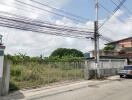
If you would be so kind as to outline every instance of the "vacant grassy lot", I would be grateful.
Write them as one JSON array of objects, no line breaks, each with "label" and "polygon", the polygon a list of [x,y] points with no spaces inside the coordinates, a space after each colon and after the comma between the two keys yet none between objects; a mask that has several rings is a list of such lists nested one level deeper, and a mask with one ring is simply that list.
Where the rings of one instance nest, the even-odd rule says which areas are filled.
[{"label": "vacant grassy lot", "polygon": [[14,90],[25,88],[29,88],[41,86],[47,85],[56,82],[58,82],[70,80],[78,80],[83,79],[84,75],[83,70],[83,62],[73,62],[69,63],[64,62],[41,64],[37,63],[33,63],[29,62],[31,63],[19,64],[15,65],[11,65],[11,72],[10,89],[11,91]]}]

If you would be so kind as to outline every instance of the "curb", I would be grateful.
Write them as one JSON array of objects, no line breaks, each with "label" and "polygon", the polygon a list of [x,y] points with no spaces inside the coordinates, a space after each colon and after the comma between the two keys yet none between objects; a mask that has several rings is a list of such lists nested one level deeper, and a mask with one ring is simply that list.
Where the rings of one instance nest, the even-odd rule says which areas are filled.
[{"label": "curb", "polygon": [[[19,97],[20,93],[21,92],[24,96],[21,100],[26,100],[24,99],[29,100],[34,100],[38,99],[42,97],[47,97],[55,95],[60,94],[67,92],[73,91],[81,89],[88,87],[100,85],[109,83],[115,81],[120,81],[122,80],[118,78],[114,78],[112,79],[102,80],[98,81],[100,80],[94,80],[80,81],[76,82],[68,83],[62,85],[62,84],[54,86],[43,87],[41,88],[30,90],[25,90],[23,91],[21,90],[7,96],[8,97],[3,97],[3,99],[1,100],[9,100],[13,97],[14,98],[16,97],[14,96]],[[12,100],[20,100],[19,98],[15,99]]]}]

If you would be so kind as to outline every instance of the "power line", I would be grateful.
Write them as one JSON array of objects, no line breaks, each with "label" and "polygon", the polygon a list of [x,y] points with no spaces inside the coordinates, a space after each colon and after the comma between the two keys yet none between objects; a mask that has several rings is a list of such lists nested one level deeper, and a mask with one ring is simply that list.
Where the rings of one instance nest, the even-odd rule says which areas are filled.
[{"label": "power line", "polygon": [[113,42],[113,40],[105,36],[100,36],[101,39],[103,39],[108,42]]},{"label": "power line", "polygon": [[[116,32],[115,32],[112,30],[104,26],[105,30],[106,30],[112,33],[118,33]],[[127,35],[120,32],[117,32],[123,35]]]},{"label": "power line", "polygon": [[77,31],[77,29],[81,30],[85,30],[85,32],[87,31],[91,31],[89,30],[93,31],[93,29],[91,29],[83,28],[75,27],[71,26],[73,27],[60,25],[50,23],[50,22],[38,20],[34,20],[24,16],[22,16],[15,14],[7,12],[0,11],[1,14],[5,14],[7,16],[12,16],[16,18],[18,18],[22,20],[29,21],[33,21],[38,23],[51,25],[61,27],[67,28],[76,29]]},{"label": "power line", "polygon": [[106,24],[114,15],[122,6],[125,2],[127,0],[122,0],[119,5],[118,5],[110,16],[108,16],[108,17],[104,22],[103,24],[102,22],[102,24],[99,28],[99,29],[103,27],[104,24],[105,26],[105,22]]},{"label": "power line", "polygon": [[[0,12],[0,13],[4,13],[5,14],[5,13],[12,16],[17,16],[18,17],[18,15],[12,13],[9,13],[9,12]],[[13,9],[14,7],[12,7],[11,5],[7,4],[7,3],[1,2],[0,4],[4,5],[4,6],[7,6],[7,7],[12,7]],[[39,22],[39,23],[44,23],[45,24],[45,23],[48,23],[48,24],[53,25],[52,23],[47,22],[46,21],[44,22],[40,20],[39,21],[37,20],[37,22]],[[24,9],[22,7],[20,8],[16,6],[15,6],[15,8],[19,9],[19,10],[22,10],[22,11],[26,12],[26,10]],[[26,19],[29,20],[29,18],[26,18],[24,16],[19,16],[20,17],[22,18],[22,20],[26,20]],[[93,29],[81,28],[82,30],[92,30],[93,31]],[[68,26],[68,28],[72,28],[73,29],[73,28],[78,28],[80,30],[80,27],[73,27],[74,26],[70,27]],[[63,25],[57,25],[57,24],[54,24],[54,25],[57,25],[59,27],[61,26],[62,27],[63,26],[63,27],[67,27],[67,26],[63,26]],[[17,5],[22,6],[21,4],[18,3]],[[30,12],[34,13],[35,12],[29,11],[29,14]],[[33,19],[30,19],[30,20],[33,20]],[[24,17],[23,19],[22,17]],[[28,9],[27,10],[28,10]],[[35,21],[35,20],[34,21]]]},{"label": "power line", "polygon": [[[48,23],[48,25],[53,25],[54,26],[60,27],[60,25],[56,25],[56,24],[54,25],[50,23]],[[74,29],[74,27],[68,27],[68,28],[71,28],[72,29],[72,31],[79,31],[77,29],[76,30],[73,30]],[[27,21],[27,18],[22,18],[21,20],[26,20]],[[85,35],[86,31],[80,31],[85,33],[83,33]],[[39,21],[39,23],[42,23],[45,24],[45,22],[41,22]],[[11,14],[11,17],[13,15],[14,16],[14,14]],[[63,26],[65,28],[66,27],[67,28],[67,26]],[[76,28],[78,28],[80,30],[80,28],[77,27]],[[38,22],[38,21],[35,21],[35,22]],[[7,14],[9,14],[10,15],[8,12]],[[29,19],[28,20],[29,21]],[[3,12],[2,12],[3,13]],[[4,13],[5,13],[5,12]],[[16,15],[15,15],[16,16]],[[18,17],[18,16],[17,17]],[[46,23],[47,24],[47,23]],[[61,25],[62,26],[62,25]]]},{"label": "power line", "polygon": [[[25,23],[24,26],[22,23],[18,23],[17,20],[11,20],[10,22],[9,18],[8,20],[4,20],[4,19],[8,19],[4,17],[6,16],[3,17],[5,18],[0,17],[1,21],[0,19],[0,26],[11,28],[22,30],[35,32],[40,33],[52,35],[59,36],[67,37],[80,39],[84,39],[93,38],[92,34],[89,34],[89,37],[88,35],[84,36],[86,35],[82,35],[68,34],[66,33],[65,35],[64,32],[60,31],[56,31],[52,30],[54,31],[48,30],[43,30],[45,29],[38,27],[40,26],[35,27],[37,26],[30,26],[26,25],[29,23]],[[15,21],[14,23],[12,22]],[[101,37],[102,39],[102,36]]]},{"label": "power line", "polygon": [[[23,9],[23,6],[21,4],[17,3],[17,5],[21,6],[21,8],[16,6],[14,7],[9,4],[5,3],[4,2],[0,1],[0,4],[8,7],[14,8],[14,9],[16,8],[23,11],[26,13],[28,11],[28,13],[34,13],[34,11],[32,10],[31,9],[29,10],[29,9],[26,9],[27,10]],[[86,19],[86,18],[80,16],[69,13],[69,16],[74,17],[83,20],[83,21],[88,21],[89,19]],[[68,16],[68,12],[65,12],[64,10],[62,10],[63,11],[63,13],[65,12],[65,13],[67,13]],[[61,9],[58,9],[61,12]],[[45,14],[40,12],[41,14]],[[57,9],[57,8],[56,8]],[[70,14],[71,14],[71,15]]]},{"label": "power line", "polygon": [[[59,28],[51,27],[47,26],[49,27],[41,25],[40,25],[33,23],[29,22],[31,23],[27,22],[18,20],[9,18],[5,18],[5,15],[4,17],[0,17],[1,21],[0,19],[1,23],[1,25],[7,25],[9,27],[13,27],[13,28],[17,27],[18,28],[19,27],[23,29],[24,28],[26,30],[37,32],[43,33],[46,31],[44,30],[48,29],[47,32],[58,32],[62,33],[67,32],[67,33],[61,35],[67,35],[74,36],[78,37],[77,36],[86,38],[84,37],[88,36],[88,33],[87,35],[82,34],[78,34],[78,32],[71,30],[66,30]],[[91,38],[93,34],[89,34],[90,37],[91,35]],[[71,33],[73,34],[67,34],[69,33]],[[76,33],[77,34],[74,34],[72,33]],[[12,26],[16,25],[15,26],[15,27]],[[46,29],[44,29],[45,27]]]},{"label": "power line", "polygon": [[[57,29],[66,30],[64,31],[68,30],[76,32],[85,34],[88,33],[93,33],[91,30],[91,32],[86,30],[86,31],[80,28],[76,27],[69,27],[65,26],[67,27],[64,26],[53,24],[43,22],[31,20],[24,17],[21,17],[23,18],[16,16],[18,17],[9,17],[8,15],[8,18],[15,18],[13,20],[17,21],[16,20],[16,19],[20,22],[28,23],[29,25],[29,23],[32,24],[38,25],[42,27],[50,28]],[[4,14],[8,14],[10,13],[6,13]],[[10,14],[13,15],[15,14]],[[6,15],[5,17],[7,17]],[[24,21],[24,19],[25,19],[25,20]],[[75,30],[75,28],[76,28],[76,29]],[[78,29],[77,30],[77,28],[78,28]]]},{"label": "power line", "polygon": [[[102,7],[106,12],[111,13],[112,13],[110,10],[105,7],[100,3],[99,2],[100,7]],[[123,24],[124,22],[125,21],[120,18],[117,19],[120,20]]]},{"label": "power line", "polygon": [[[104,8],[107,12],[112,13],[106,8],[103,5],[100,4],[101,7]],[[112,0],[111,1],[114,5],[119,6]],[[124,21],[122,19],[117,18],[124,24]],[[127,17],[130,17],[127,15]],[[111,32],[112,30],[109,30]],[[124,8],[124,5],[123,5]],[[105,28],[106,29],[106,28]],[[108,30],[108,29],[107,30]],[[100,34],[101,34],[101,33]]]},{"label": "power line", "polygon": [[[0,25],[4,27],[6,27],[18,29],[29,31],[37,32],[45,34],[55,35],[62,36],[77,38],[81,38],[86,39],[88,37],[89,38],[93,38],[93,34],[89,34],[89,37],[87,33],[87,35],[80,35],[82,34],[79,35],[75,34],[77,35],[71,34],[62,34],[62,31],[61,30],[59,31],[52,30],[54,31],[49,30],[45,30],[41,27],[39,26],[35,27],[37,26],[30,26],[30,28],[27,24],[29,23],[24,23],[24,26],[21,22],[20,24],[21,20],[18,24],[17,20],[11,20],[10,18],[11,22],[9,21],[10,20],[4,17],[5,18],[0,17],[1,18],[2,18],[2,20],[0,20]],[[4,20],[3,19],[7,19],[7,20],[2,21]],[[15,23],[12,22],[13,21],[15,21]]]},{"label": "power line", "polygon": [[100,37],[100,39],[107,42],[108,43],[112,42],[103,37]]},{"label": "power line", "polygon": [[[52,33],[52,32],[55,32],[56,33],[61,31],[66,31],[66,32],[74,32],[74,33],[85,32],[87,33],[88,31],[79,31],[80,29],[79,30],[74,30],[74,29],[67,29],[65,27],[62,28],[62,27],[61,28],[57,28],[61,26],[54,25],[54,27],[53,26],[51,27],[51,26],[44,26],[43,24],[44,24],[44,22],[40,22],[38,23],[38,21],[33,21],[28,19],[28,20],[23,17],[19,20],[24,19],[27,21],[26,23],[24,22],[25,24],[31,24],[31,25],[35,25],[38,26],[40,28],[40,27],[45,27],[49,29],[52,29],[53,31],[50,31],[49,30],[45,32],[49,32],[50,33],[51,32]],[[89,37],[88,36],[86,37],[86,35],[89,35],[89,34],[79,34],[82,35],[84,38],[87,38],[88,37],[88,38],[91,38]],[[8,27],[11,27],[11,25],[8,25],[3,23],[4,26],[6,26],[7,25]],[[73,36],[73,34],[67,34],[67,35],[69,35],[69,36]],[[19,22],[22,22],[18,20],[15,20],[13,19],[13,21],[18,21]],[[49,25],[53,25],[53,24],[50,24],[48,23]],[[23,27],[19,27],[23,29]],[[16,26],[12,28],[15,28]],[[19,28],[17,25],[17,28]],[[56,28],[55,26],[57,26]],[[29,27],[31,29],[31,27]],[[39,31],[37,31],[38,33]],[[91,36],[92,34],[90,34]],[[76,37],[78,37],[77,35]],[[18,15],[17,18],[18,18]],[[14,23],[11,23],[14,24]],[[90,32],[93,33],[93,32]],[[64,34],[61,34],[64,35]],[[66,33],[65,36],[66,36]],[[58,31],[58,30],[60,30]],[[16,16],[15,17],[16,17]],[[28,23],[27,23],[28,22]],[[1,23],[2,24],[2,23]],[[40,23],[41,23],[41,24]],[[42,23],[43,23],[43,24]],[[12,25],[13,26],[13,25]],[[27,30],[27,29],[26,29]],[[29,29],[28,29],[29,30]],[[60,35],[60,34],[59,34]]]},{"label": "power line", "polygon": [[[128,12],[129,13],[132,15],[132,13],[124,4],[123,6]],[[120,0],[117,1],[122,2]]]},{"label": "power line", "polygon": [[[16,4],[19,5],[14,7],[12,6],[8,3],[7,3],[0,1],[0,5],[4,5],[4,6],[8,7],[19,10],[24,11],[24,13],[29,13],[27,14],[31,13],[35,13],[34,14],[36,13],[31,9],[27,9],[23,8],[23,5],[16,2],[14,4],[18,3]],[[43,13],[39,12],[41,15],[45,13]],[[18,8],[18,6],[19,6],[19,7]],[[21,6],[21,7],[20,8],[20,6]]]},{"label": "power line", "polygon": [[13,24],[9,25],[10,24],[5,24],[1,22],[0,21],[0,26],[5,27],[17,29],[22,30],[35,32],[40,33],[51,35],[59,36],[68,37],[80,39],[85,39],[85,37],[78,36],[66,34],[62,34],[61,32],[57,32],[53,31],[55,32],[49,31],[44,31],[43,29],[42,33],[40,30],[37,30],[32,28],[24,27],[17,25],[17,26]]},{"label": "power line", "polygon": [[57,11],[68,15],[73,17],[81,19],[86,21],[89,20],[89,19],[76,15],[73,14],[65,11],[61,9],[56,8],[44,3],[39,2],[35,0],[29,0],[31,1],[38,4],[52,9]]},{"label": "power line", "polygon": [[17,0],[13,0],[15,1],[22,4],[35,8],[46,12],[54,14],[61,17],[65,17],[71,20],[72,20],[83,23],[83,21],[73,18],[69,17],[70,16],[65,16],[61,14],[55,13],[57,12],[50,11],[46,9],[40,7],[27,3]]},{"label": "power line", "polygon": [[[128,8],[123,4],[122,7],[124,7],[124,9],[125,9],[129,12]],[[109,0],[116,6],[118,6],[118,4],[116,4],[113,0]],[[129,18],[130,16],[126,13],[125,15]],[[122,1],[118,0],[120,4],[120,2]]]}]

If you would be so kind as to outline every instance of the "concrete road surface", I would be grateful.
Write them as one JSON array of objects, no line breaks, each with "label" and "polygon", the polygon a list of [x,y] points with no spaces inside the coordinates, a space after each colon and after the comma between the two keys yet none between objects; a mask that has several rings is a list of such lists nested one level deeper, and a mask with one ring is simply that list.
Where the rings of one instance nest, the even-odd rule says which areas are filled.
[{"label": "concrete road surface", "polygon": [[[70,85],[63,86],[41,91],[34,91],[35,94],[31,93],[28,94],[28,92],[26,93],[25,98],[21,98],[21,100],[132,100],[132,79],[122,79],[116,78],[118,79],[112,79],[101,81],[95,81],[83,82],[77,83]],[[16,99],[11,99],[11,96],[8,100],[19,100],[18,98]],[[8,99],[6,97],[6,100]],[[4,98],[3,100],[5,100]]]}]

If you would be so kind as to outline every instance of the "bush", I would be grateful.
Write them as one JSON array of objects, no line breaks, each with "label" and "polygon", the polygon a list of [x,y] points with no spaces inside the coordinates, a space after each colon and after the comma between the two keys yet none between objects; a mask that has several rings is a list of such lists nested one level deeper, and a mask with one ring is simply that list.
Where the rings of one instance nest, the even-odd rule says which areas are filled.
[{"label": "bush", "polygon": [[13,65],[11,68],[11,73],[10,71],[11,75],[12,76],[20,76],[20,74],[21,76],[22,66],[17,65]]},{"label": "bush", "polygon": [[[78,67],[78,69],[74,68],[78,66],[75,65],[78,64],[79,66],[78,62],[74,63],[76,62],[54,62],[52,63],[46,63],[48,64],[44,63],[43,64],[37,63],[29,63],[16,65],[12,65],[11,68],[11,75],[10,86],[10,90],[14,90],[30,87],[30,88],[39,86],[40,85],[47,85],[47,84],[61,81],[65,81],[69,79],[69,80],[74,79],[75,79],[75,73],[76,75],[79,79],[81,79],[84,77],[80,76],[83,74],[82,69]],[[68,76],[69,78],[66,77]]]},{"label": "bush", "polygon": [[82,57],[77,57],[69,56],[65,56],[61,58],[60,59],[57,55],[56,57],[46,57],[44,60],[44,62],[72,62],[83,61],[85,59]]}]

